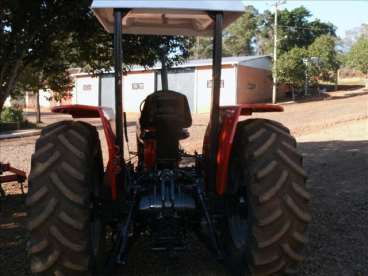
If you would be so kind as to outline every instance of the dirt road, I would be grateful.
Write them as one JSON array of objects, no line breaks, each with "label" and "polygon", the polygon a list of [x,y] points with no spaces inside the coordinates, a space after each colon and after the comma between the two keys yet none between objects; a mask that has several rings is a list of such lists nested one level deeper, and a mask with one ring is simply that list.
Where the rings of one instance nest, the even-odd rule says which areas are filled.
[{"label": "dirt road", "polygon": [[[286,113],[276,114],[273,118],[282,122],[291,127],[299,142],[299,148],[304,156],[306,170],[309,174],[308,187],[314,196],[311,205],[313,216],[313,221],[309,228],[309,243],[305,250],[306,259],[297,275],[320,276],[330,275],[359,276],[368,275],[368,135],[367,104],[368,100],[367,95],[335,101],[286,106]],[[227,275],[222,267],[212,260],[211,256],[196,243],[191,245],[191,250],[173,262],[153,254],[146,248],[144,243],[139,243],[135,247],[130,258],[129,266],[119,271],[117,275]],[[0,214],[0,275],[27,275],[27,256],[25,251],[27,236],[24,227],[26,211],[18,188],[14,185],[6,189],[11,195],[3,205],[3,210]],[[22,169],[28,170],[30,158],[34,145],[35,138],[30,137],[20,140],[0,141],[0,161],[8,160]],[[201,139],[207,120],[205,116],[196,118],[192,131],[192,142],[186,141],[193,149],[200,149]],[[130,128],[131,136],[135,129]]]}]

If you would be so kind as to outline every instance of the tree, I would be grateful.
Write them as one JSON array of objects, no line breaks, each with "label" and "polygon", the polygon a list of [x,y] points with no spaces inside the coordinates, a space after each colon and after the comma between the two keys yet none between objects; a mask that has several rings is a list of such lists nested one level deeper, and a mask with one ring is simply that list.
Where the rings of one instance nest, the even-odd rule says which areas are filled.
[{"label": "tree", "polygon": [[[225,30],[223,36],[223,56],[233,56],[250,55],[254,53],[254,42],[256,34],[257,29],[258,17],[259,14],[257,9],[252,6],[247,6],[243,15],[236,21],[227,28]],[[202,58],[211,58],[212,54],[212,38],[202,37],[198,38],[192,38],[192,46],[190,50],[190,56],[197,59]]]},{"label": "tree", "polygon": [[312,71],[314,76],[318,79],[322,79],[328,81],[332,79],[335,81],[337,78],[337,71],[340,65],[338,59],[338,54],[336,48],[336,38],[329,35],[322,35],[317,37],[313,43],[308,47],[308,54],[310,58],[314,58],[318,59],[316,63],[311,63]]},{"label": "tree", "polygon": [[291,86],[293,93],[295,88],[299,88],[302,87],[305,81],[306,66],[302,60],[307,57],[307,52],[305,49],[296,47],[285,53],[280,56],[277,63],[277,69],[278,81],[281,83],[287,84]]},{"label": "tree", "polygon": [[190,49],[190,57],[193,59],[204,59],[211,58],[212,56],[212,48],[213,42],[212,44],[212,39],[208,37],[196,37],[198,38],[193,38],[191,39],[192,43],[192,47]]},{"label": "tree", "polygon": [[363,36],[367,37],[368,35],[368,24],[364,23],[361,26],[354,28],[350,30],[346,31],[345,36],[342,40],[342,45],[344,52],[349,51],[359,38]]},{"label": "tree", "polygon": [[258,15],[258,11],[252,6],[247,6],[243,15],[234,23],[229,26],[226,30],[224,38],[224,56],[233,56],[250,55],[254,53],[254,47],[253,43],[255,38],[257,27]]},{"label": "tree", "polygon": [[361,36],[357,41],[352,47],[346,58],[347,62],[348,65],[352,68],[360,71],[366,75],[366,88],[368,88],[368,36]]},{"label": "tree", "polygon": [[[66,67],[83,67],[86,71],[96,73],[102,70],[110,70],[112,63],[112,36],[104,31],[93,15],[90,9],[91,0],[70,1],[64,0],[55,1],[49,0],[34,0],[30,1],[14,0],[1,0],[0,6],[0,112],[7,96],[15,94],[17,83],[25,70],[30,66],[32,71],[39,69],[38,73],[42,72],[44,65],[51,64],[53,60],[62,59],[62,66],[53,67],[53,75],[63,76]],[[125,68],[129,69],[129,64],[134,64],[146,66],[152,66],[160,57],[159,47],[166,41],[177,45],[178,50],[167,57],[174,62],[179,62],[188,56],[188,39],[181,37],[166,37],[123,35]]]},{"label": "tree", "polygon": [[68,70],[63,64],[59,64],[56,62],[47,64],[42,68],[36,68],[29,66],[24,70],[22,74],[19,78],[14,92],[21,95],[24,91],[31,92],[36,96],[36,123],[41,123],[41,115],[39,99],[40,96],[39,91],[42,90],[49,90],[53,91],[48,100],[55,100],[59,102],[69,96],[69,93],[73,87],[72,81],[69,74]]},{"label": "tree", "polygon": [[[274,15],[271,11],[267,10],[261,14],[252,6],[246,6],[244,14],[224,31],[223,44],[224,56],[229,56],[250,55],[255,53],[260,54],[271,54],[273,49]],[[279,54],[285,53],[295,47],[306,48],[313,43],[316,38],[322,35],[329,35],[336,38],[336,28],[333,24],[323,22],[317,19],[309,20],[312,15],[305,7],[299,7],[289,11],[287,9],[279,11],[279,22],[278,26],[279,40]],[[212,54],[212,38],[201,38],[193,41],[193,48],[191,48],[191,57],[200,58],[210,58]]]},{"label": "tree", "polygon": [[[312,15],[305,7],[301,6],[290,11],[286,9],[279,11],[278,30],[280,39],[279,44],[279,50],[280,54],[284,53],[296,47],[306,48],[313,43],[316,38],[322,35],[329,35],[335,37],[336,35],[336,28],[333,24],[321,22],[320,20],[316,19],[312,21],[309,20]],[[259,28],[257,38],[257,46],[262,54],[271,54],[273,47],[273,34],[274,14],[269,11],[265,11],[259,18]]]}]

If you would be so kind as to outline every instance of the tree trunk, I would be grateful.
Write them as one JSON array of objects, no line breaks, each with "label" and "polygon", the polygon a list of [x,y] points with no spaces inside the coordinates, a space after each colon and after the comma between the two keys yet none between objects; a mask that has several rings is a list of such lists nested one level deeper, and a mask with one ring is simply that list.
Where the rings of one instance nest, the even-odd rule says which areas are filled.
[{"label": "tree trunk", "polygon": [[339,70],[337,70],[335,74],[336,74],[335,77],[335,85],[334,90],[337,91],[338,90],[338,86],[339,74]]},{"label": "tree trunk", "polygon": [[1,114],[3,107],[5,103],[6,97],[7,99],[6,95],[2,94],[2,91],[0,91],[0,114]]},{"label": "tree trunk", "polygon": [[1,74],[6,76],[3,80],[3,75],[1,81],[6,84],[0,88],[0,112],[2,111],[4,103],[8,96],[10,96],[14,89],[15,89],[16,83],[18,79],[22,63],[22,59],[18,59],[13,66],[9,74],[5,74],[6,70],[5,71],[4,66],[1,71]]},{"label": "tree trunk", "polygon": [[41,118],[40,102],[39,99],[39,91],[37,91],[36,93],[35,91],[36,99],[36,123],[38,124],[42,123]]}]

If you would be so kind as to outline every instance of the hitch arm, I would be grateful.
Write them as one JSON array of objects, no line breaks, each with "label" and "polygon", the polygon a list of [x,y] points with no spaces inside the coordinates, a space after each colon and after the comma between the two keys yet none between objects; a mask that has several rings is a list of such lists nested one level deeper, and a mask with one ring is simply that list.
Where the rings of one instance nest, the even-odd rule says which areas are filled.
[{"label": "hitch arm", "polygon": [[125,223],[120,224],[115,242],[112,250],[107,262],[106,268],[102,276],[110,276],[114,270],[116,264],[126,264],[127,260],[128,241],[129,237],[129,229],[132,222],[134,210],[136,206],[136,193],[134,193],[132,201],[130,203],[127,219],[126,219]]}]

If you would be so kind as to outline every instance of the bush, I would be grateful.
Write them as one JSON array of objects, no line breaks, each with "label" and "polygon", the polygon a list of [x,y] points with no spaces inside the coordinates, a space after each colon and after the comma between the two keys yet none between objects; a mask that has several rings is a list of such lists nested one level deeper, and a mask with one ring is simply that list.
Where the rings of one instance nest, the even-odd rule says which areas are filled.
[{"label": "bush", "polygon": [[0,121],[4,123],[13,122],[17,122],[22,123],[24,120],[23,113],[22,109],[21,109],[17,107],[4,107],[0,115]]}]

